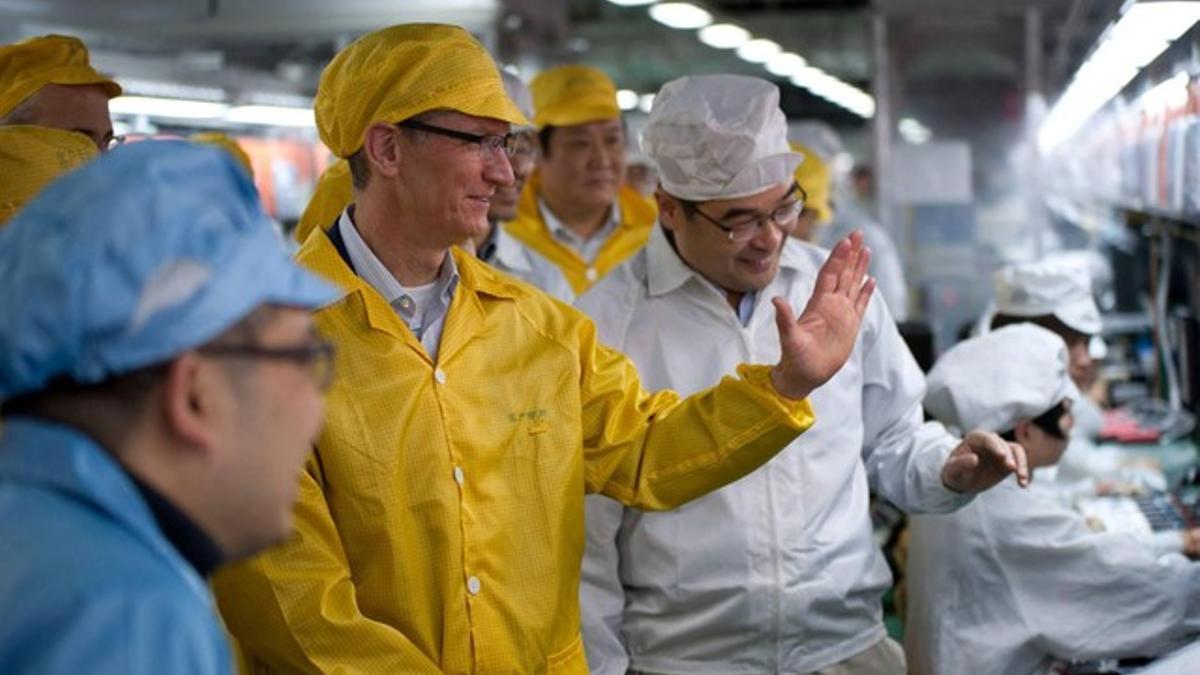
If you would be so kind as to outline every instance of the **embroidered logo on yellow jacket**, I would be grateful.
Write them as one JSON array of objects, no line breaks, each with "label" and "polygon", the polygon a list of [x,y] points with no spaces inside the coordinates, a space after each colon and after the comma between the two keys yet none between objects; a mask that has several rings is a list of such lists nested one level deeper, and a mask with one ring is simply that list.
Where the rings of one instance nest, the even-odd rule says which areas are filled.
[{"label": "embroidered logo on yellow jacket", "polygon": [[303,478],[292,541],[217,576],[215,588],[224,618],[256,672],[421,673],[587,673],[580,632],[578,589],[584,537],[584,494],[598,492],[642,509],[669,509],[740,477],[763,463],[813,423],[808,402],[788,402],[773,393],[767,366],[747,366],[712,389],[682,401],[673,392],[645,393],[630,360],[597,342],[594,325],[579,312],[530,289],[460,251],[453,251],[461,278],[446,320],[437,364],[433,362],[383,297],[352,273],[325,232],[310,235],[298,255],[301,262],[346,289],[342,300],[315,314],[319,330],[338,345],[338,379],[328,395],[326,424]]},{"label": "embroidered logo on yellow jacket", "polygon": [[643,246],[657,221],[657,209],[653,201],[627,186],[622,186],[618,193],[621,221],[600,249],[594,261],[587,262],[571,247],[557,240],[549,229],[541,214],[538,195],[540,181],[539,173],[535,171],[523,190],[518,204],[517,217],[504,225],[509,234],[559,267],[578,297]]}]

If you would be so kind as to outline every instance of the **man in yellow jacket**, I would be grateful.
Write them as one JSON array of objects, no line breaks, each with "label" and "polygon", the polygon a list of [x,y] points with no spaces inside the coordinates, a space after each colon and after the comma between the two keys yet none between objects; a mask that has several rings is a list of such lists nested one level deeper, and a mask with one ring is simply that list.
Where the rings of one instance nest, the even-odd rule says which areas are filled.
[{"label": "man in yellow jacket", "polygon": [[486,230],[490,195],[512,180],[510,127],[527,121],[506,95],[492,58],[466,31],[451,26],[412,23],[365,35],[336,56],[323,74],[315,103],[319,135],[355,174],[355,201],[332,228],[312,232],[297,255],[302,263],[342,287],[342,299],[315,315],[319,329],[337,346],[339,377],[328,395],[325,425],[302,477],[292,542],[216,578],[219,605],[252,673],[586,673],[578,600],[585,493],[599,493],[643,509],[670,509],[746,474],[767,460],[813,423],[806,396],[839,369],[849,354],[874,285],[864,275],[869,258],[858,235],[838,245],[823,269],[817,292],[798,320],[782,299],[775,299],[783,358],[774,366],[742,366],[737,375],[683,401],[673,392],[646,393],[627,358],[597,342],[595,326],[585,316],[461,251],[456,245]]},{"label": "man in yellow jacket", "polygon": [[526,185],[519,202],[517,217],[505,226],[512,236],[558,266],[578,296],[644,245],[658,217],[653,201],[624,184],[626,141],[614,84],[604,72],[582,65],[567,65],[542,72],[530,83],[534,107],[534,124],[538,131],[540,152],[538,168]]},{"label": "man in yellow jacket", "polygon": [[100,151],[104,152],[121,139],[114,137],[108,105],[108,100],[122,94],[119,84],[92,68],[86,46],[77,38],[59,35],[46,35],[0,46],[0,126],[15,125],[34,125],[81,133],[90,138]]}]

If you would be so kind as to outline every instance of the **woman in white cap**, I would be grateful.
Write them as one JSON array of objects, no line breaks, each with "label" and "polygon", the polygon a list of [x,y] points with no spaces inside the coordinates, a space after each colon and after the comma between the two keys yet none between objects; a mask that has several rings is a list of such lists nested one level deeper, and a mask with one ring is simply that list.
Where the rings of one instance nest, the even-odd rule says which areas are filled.
[{"label": "woman in white cap", "polygon": [[[908,569],[909,597],[905,644],[910,670],[914,675],[1012,675],[1048,672],[1055,662],[1158,655],[1200,632],[1200,567],[1177,553],[1197,554],[1197,531],[1161,533],[1146,537],[1090,531],[1082,516],[1043,493],[1019,491],[1013,481],[1006,481],[954,514],[912,518]],[[950,427],[993,429],[1025,447],[1032,471],[1053,466],[1063,454],[1074,422],[1070,409],[1078,393],[1070,377],[1067,346],[1055,334],[1032,324],[1019,324],[963,342],[946,353],[929,374],[925,409]]]},{"label": "woman in white cap", "polygon": [[1157,465],[1142,459],[1130,460],[1113,451],[1102,451],[1095,447],[1102,425],[1101,409],[1086,394],[1096,382],[1095,358],[1103,357],[1104,344],[1099,336],[1102,326],[1100,311],[1094,299],[1090,273],[1079,261],[1060,256],[1052,256],[1040,261],[1011,265],[998,271],[994,277],[995,307],[983,317],[981,333],[1014,324],[1034,324],[1053,332],[1066,343],[1068,351],[1068,374],[1082,394],[1075,403],[1073,411],[1076,421],[1075,432],[1060,463],[1046,471],[1037,488],[1053,491],[1064,504],[1073,504],[1077,498],[1143,487],[1163,490],[1165,481]]}]

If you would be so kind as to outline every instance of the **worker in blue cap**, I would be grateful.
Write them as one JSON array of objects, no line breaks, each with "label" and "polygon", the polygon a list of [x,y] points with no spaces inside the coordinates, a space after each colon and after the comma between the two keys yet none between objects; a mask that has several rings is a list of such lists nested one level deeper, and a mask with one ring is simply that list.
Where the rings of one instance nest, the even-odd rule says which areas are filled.
[{"label": "worker in blue cap", "polygon": [[333,288],[293,264],[282,251],[245,172],[224,151],[178,142],[148,142],[121,149],[52,184],[0,233],[0,395],[4,423],[0,436],[0,571],[0,673],[231,674],[234,664],[204,579],[215,566],[253,553],[287,536],[301,468],[321,425],[323,389],[332,373],[332,349],[316,337],[308,312],[333,300]]}]

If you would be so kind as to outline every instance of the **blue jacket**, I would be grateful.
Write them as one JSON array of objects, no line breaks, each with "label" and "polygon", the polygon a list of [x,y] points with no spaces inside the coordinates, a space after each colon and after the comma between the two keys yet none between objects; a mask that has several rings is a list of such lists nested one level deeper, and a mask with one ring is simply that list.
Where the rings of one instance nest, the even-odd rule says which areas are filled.
[{"label": "blue jacket", "polygon": [[223,675],[233,672],[232,657],[205,582],[163,536],[133,481],[101,447],[72,428],[21,417],[6,418],[0,439],[0,606],[4,609],[0,627],[0,672],[7,675],[100,674],[186,674]]}]

